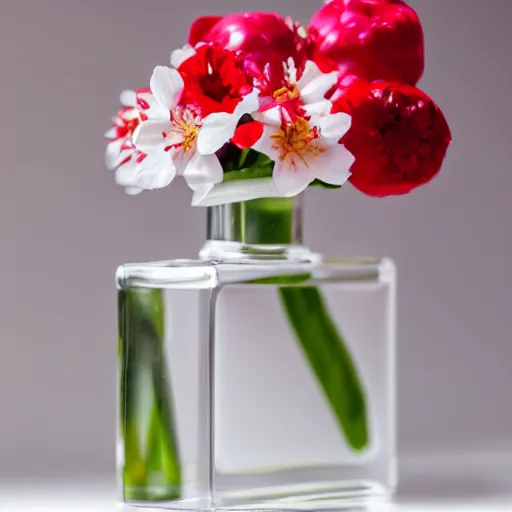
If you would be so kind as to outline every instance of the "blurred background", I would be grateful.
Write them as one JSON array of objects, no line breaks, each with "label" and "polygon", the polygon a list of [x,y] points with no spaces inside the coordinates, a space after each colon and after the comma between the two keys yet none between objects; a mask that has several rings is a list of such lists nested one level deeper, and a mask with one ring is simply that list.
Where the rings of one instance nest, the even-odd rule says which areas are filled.
[{"label": "blurred background", "polygon": [[[208,9],[212,14],[251,10],[277,10],[307,23],[321,0],[186,0],[0,0],[1,111],[0,272],[2,287],[0,315],[0,477],[110,473],[115,467],[116,316],[115,269],[121,262],[195,256],[204,241],[205,210],[189,208],[190,194],[183,183],[160,192],[128,198],[105,169],[103,136],[117,107],[121,89],[145,87],[155,64],[167,64],[171,50],[184,44],[189,23]],[[510,165],[511,71],[510,65],[512,1],[409,0],[422,18],[426,35],[427,69],[420,87],[437,100],[451,125],[454,141],[441,175],[430,185],[406,197],[381,200],[368,198],[349,187],[335,194],[315,189],[307,193],[306,242],[318,251],[337,256],[391,256],[399,268],[399,449],[403,460],[434,453],[473,453],[512,449],[512,376],[511,301],[512,275],[508,268],[512,247],[512,174]]]}]

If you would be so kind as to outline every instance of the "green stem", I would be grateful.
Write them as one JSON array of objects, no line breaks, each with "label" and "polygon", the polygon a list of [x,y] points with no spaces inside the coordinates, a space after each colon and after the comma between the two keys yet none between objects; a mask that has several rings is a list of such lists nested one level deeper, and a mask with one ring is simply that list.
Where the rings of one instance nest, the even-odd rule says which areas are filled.
[{"label": "green stem", "polygon": [[[283,276],[275,278],[258,280],[257,284],[274,284],[279,286],[279,295],[291,328],[310,366],[318,381],[344,435],[350,447],[355,451],[364,450],[368,444],[368,433],[366,401],[359,375],[346,343],[333,321],[319,289],[310,285],[302,285],[310,276],[301,274],[293,276]],[[238,218],[241,225],[239,241],[256,244],[293,244],[293,213],[294,204],[292,199],[264,199],[243,203],[237,206],[245,216],[235,214],[234,219]]]},{"label": "green stem", "polygon": [[343,339],[337,330],[318,288],[311,286],[280,287],[279,292],[287,317],[299,343],[328,400],[340,426],[351,448],[355,450],[363,450],[368,445],[368,435],[365,398],[355,365]]},{"label": "green stem", "polygon": [[232,211],[235,237],[237,241],[248,244],[269,244],[284,245],[293,243],[293,213],[294,203],[293,199],[270,199],[268,198],[232,204]]},{"label": "green stem", "polygon": [[164,307],[162,291],[137,288],[119,292],[119,312],[120,324],[119,329],[120,371],[120,430],[124,444],[124,461],[123,480],[124,496],[126,500],[148,501],[153,502],[178,499],[180,494],[181,477],[172,410],[171,387],[165,355],[164,340]]}]

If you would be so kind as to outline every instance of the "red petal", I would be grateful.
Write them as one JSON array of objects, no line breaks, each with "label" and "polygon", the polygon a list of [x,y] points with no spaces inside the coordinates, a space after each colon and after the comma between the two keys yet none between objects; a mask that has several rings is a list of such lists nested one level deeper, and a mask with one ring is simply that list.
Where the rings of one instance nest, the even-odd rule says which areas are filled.
[{"label": "red petal", "polygon": [[415,11],[400,0],[332,0],[324,4],[313,17],[308,29],[312,45],[313,59],[319,66],[323,72],[338,70],[342,75],[348,72],[370,81],[378,79],[416,84],[423,73],[425,60],[423,34],[421,23]]},{"label": "red petal", "polygon": [[351,169],[352,174],[350,181],[360,191],[370,196],[379,197],[405,194],[431,181],[439,172],[451,141],[451,134],[445,117],[433,100],[417,88],[404,84],[381,82],[365,85],[362,81],[344,90],[335,104],[335,111],[346,111],[352,115],[352,126],[342,141],[356,159]]},{"label": "red petal", "polygon": [[232,139],[232,141],[238,148],[242,149],[246,149],[250,148],[255,145],[257,141],[261,138],[263,134],[264,128],[263,124],[257,121],[253,121],[242,125],[238,127]]},{"label": "red petal", "polygon": [[204,16],[195,20],[192,24],[189,31],[189,37],[188,41],[190,45],[195,46],[199,43],[205,41],[205,37],[210,31],[222,18],[221,16]]},{"label": "red petal", "polygon": [[292,56],[299,70],[305,63],[306,57],[306,41],[295,32],[279,14],[270,12],[248,12],[246,13],[232,13],[225,16],[219,23],[214,26],[204,42],[214,42],[225,48],[237,53],[243,61],[245,66],[253,67],[261,71],[254,76],[258,77],[268,63],[272,67],[282,71],[282,63],[287,61]]}]

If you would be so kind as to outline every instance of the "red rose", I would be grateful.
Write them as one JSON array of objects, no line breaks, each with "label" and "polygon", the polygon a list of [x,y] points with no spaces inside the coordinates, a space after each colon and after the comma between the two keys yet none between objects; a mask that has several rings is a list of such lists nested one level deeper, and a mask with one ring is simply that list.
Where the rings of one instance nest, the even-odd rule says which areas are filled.
[{"label": "red rose", "polygon": [[217,45],[208,44],[198,47],[195,55],[184,61],[178,69],[184,80],[184,90],[181,101],[182,103],[195,105],[204,117],[214,112],[223,112],[232,113],[243,97],[253,89],[248,77],[236,60],[233,53],[224,49]]},{"label": "red rose", "polygon": [[313,59],[324,72],[338,70],[343,74],[353,74],[368,81],[381,80],[407,83],[415,86],[424,72],[424,56],[423,33],[420,21],[415,11],[400,0],[332,0],[327,3],[315,14],[308,27],[313,49]]},{"label": "red rose", "polygon": [[255,77],[259,77],[266,67],[267,74],[271,75],[283,72],[282,66],[290,57],[294,58],[297,67],[302,66],[306,59],[306,40],[300,36],[297,29],[292,23],[287,23],[278,13],[234,13],[221,18],[207,17],[197,19],[192,26],[188,42],[194,46],[199,42],[216,43],[228,50],[235,52],[238,58],[243,61],[245,68]]},{"label": "red rose", "polygon": [[432,180],[439,172],[451,141],[451,135],[446,119],[438,106],[424,93],[415,87],[402,84],[379,82],[371,84],[361,81],[352,83],[334,104],[334,112],[343,111],[352,114],[352,127],[342,141],[356,159],[351,169],[352,175],[350,180],[355,187],[367,195],[378,197],[404,194]]}]

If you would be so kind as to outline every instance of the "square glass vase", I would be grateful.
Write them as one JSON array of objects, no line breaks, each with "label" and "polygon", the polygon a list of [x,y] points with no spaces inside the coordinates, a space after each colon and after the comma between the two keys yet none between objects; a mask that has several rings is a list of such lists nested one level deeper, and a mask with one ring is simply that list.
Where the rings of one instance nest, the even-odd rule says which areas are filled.
[{"label": "square glass vase", "polygon": [[199,259],[124,265],[117,272],[119,304],[118,476],[119,498],[124,510],[164,509],[177,510],[334,510],[366,506],[390,497],[396,485],[395,407],[395,268],[389,259],[330,260],[313,253],[300,244],[300,202],[274,199],[213,208],[209,211],[209,239]]}]

